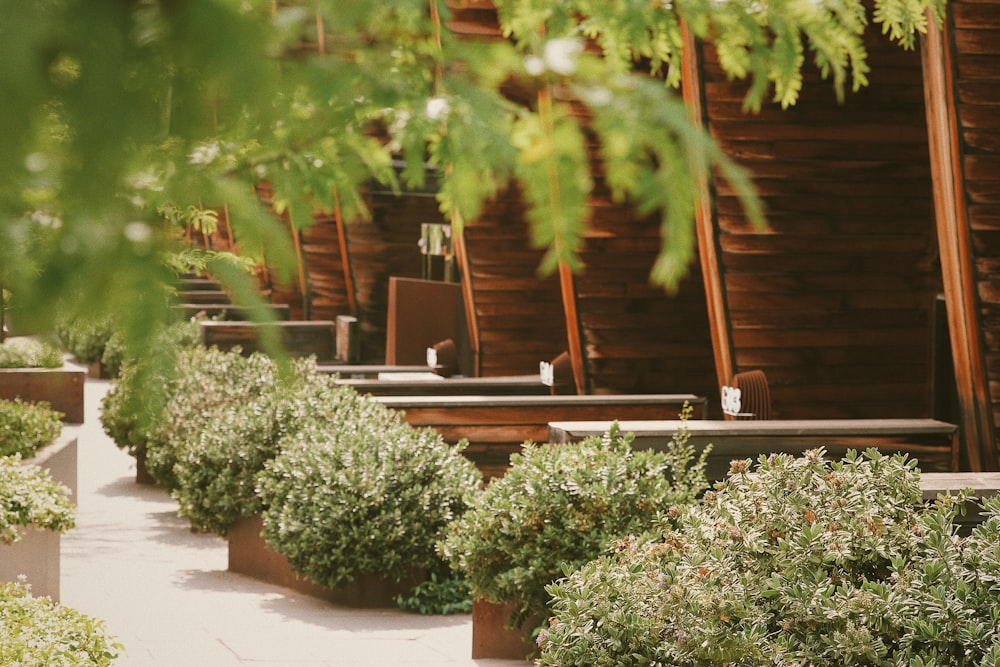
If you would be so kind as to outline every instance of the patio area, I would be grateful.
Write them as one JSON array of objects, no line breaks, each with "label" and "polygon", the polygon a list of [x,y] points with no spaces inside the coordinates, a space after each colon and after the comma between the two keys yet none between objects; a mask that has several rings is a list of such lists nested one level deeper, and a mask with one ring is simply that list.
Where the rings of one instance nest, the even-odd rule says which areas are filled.
[{"label": "patio area", "polygon": [[86,381],[86,419],[79,436],[79,507],[76,528],[63,536],[61,602],[103,620],[126,649],[116,666],[223,667],[243,665],[303,667],[374,667],[393,665],[510,667],[527,664],[516,660],[471,660],[471,616],[422,616],[395,610],[365,610],[344,608],[227,571],[227,543],[214,535],[192,534],[186,521],[176,515],[176,503],[160,488],[135,484],[135,462],[105,435],[98,420],[100,400],[110,383],[101,379]]}]

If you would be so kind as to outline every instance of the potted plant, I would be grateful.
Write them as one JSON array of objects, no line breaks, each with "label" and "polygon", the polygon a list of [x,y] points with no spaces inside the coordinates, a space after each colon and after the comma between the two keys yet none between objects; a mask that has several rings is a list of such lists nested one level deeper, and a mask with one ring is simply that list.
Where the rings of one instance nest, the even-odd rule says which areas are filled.
[{"label": "potted plant", "polygon": [[17,581],[23,577],[40,593],[58,601],[60,570],[60,535],[75,525],[75,511],[68,488],[52,479],[48,472],[35,465],[23,465],[20,452],[7,456],[0,456],[0,581]]},{"label": "potted plant", "polygon": [[172,437],[168,446],[173,464],[172,477],[175,481],[171,493],[178,501],[180,514],[187,517],[195,529],[226,536],[236,520],[260,514],[263,508],[256,486],[257,477],[266,463],[277,455],[283,439],[309,425],[328,422],[339,423],[359,404],[371,405],[350,388],[337,386],[329,376],[317,372],[312,360],[296,360],[289,375],[282,377],[276,364],[265,356],[256,353],[247,358],[231,352],[228,377],[230,401],[219,401],[204,395],[199,401],[203,406],[195,429],[187,428],[183,439]]},{"label": "potted plant", "polygon": [[965,492],[924,503],[915,462],[900,455],[889,457],[872,450],[832,463],[820,448],[798,458],[783,454],[762,457],[754,468],[749,460],[735,461],[726,480],[654,539],[622,541],[614,553],[593,561],[551,587],[553,620],[541,637],[541,665],[792,665],[993,665],[1000,654],[998,627],[1000,592],[994,584],[1000,571],[1000,502],[986,503],[991,516],[967,538],[959,537],[953,518],[967,500]]},{"label": "potted plant", "polygon": [[[239,400],[232,395],[241,385],[233,374],[234,366],[241,363],[237,356],[203,348],[197,341],[194,324],[185,322],[166,329],[159,347],[163,351],[154,368],[149,361],[142,363],[125,360],[121,372],[102,399],[100,411],[100,419],[103,429],[117,445],[135,458],[137,465],[136,479],[140,483],[158,483],[168,489],[174,488],[172,443],[183,441],[203,423],[203,418],[213,401]],[[148,461],[150,449],[160,449],[152,463]]]},{"label": "potted plant", "polygon": [[284,556],[294,573],[332,592],[335,600],[346,604],[384,606],[406,593],[431,573],[443,570],[435,546],[447,524],[462,513],[483,482],[480,474],[458,447],[450,446],[432,429],[415,429],[403,423],[389,410],[362,396],[358,410],[338,414],[335,421],[300,430],[283,443],[279,454],[267,464],[258,479],[258,489],[263,505],[263,537],[271,548]]},{"label": "potted plant", "polygon": [[90,377],[107,378],[111,376],[101,363],[105,348],[114,331],[112,323],[106,318],[62,315],[55,320],[55,332],[64,349],[70,353],[76,362],[86,367]]},{"label": "potted plant", "polygon": [[0,644],[0,665],[59,665],[63,667],[108,667],[117,659],[123,648],[107,632],[104,622],[73,609],[59,604],[48,597],[33,595],[30,588],[20,583],[0,584],[0,625],[3,629],[3,640]]},{"label": "potted plant", "polygon": [[32,402],[46,402],[60,412],[67,423],[80,424],[84,419],[84,388],[85,372],[80,368],[66,362],[60,349],[54,345],[43,340],[27,337],[14,337],[0,343],[0,399],[20,398]]},{"label": "potted plant", "polygon": [[33,403],[16,398],[11,400],[0,399],[0,456],[19,455],[26,462],[43,468],[58,482],[70,489],[70,500],[75,503],[77,484],[77,441],[76,430],[64,426],[61,420],[62,414],[44,402]]},{"label": "potted plant", "polygon": [[527,444],[521,453],[511,456],[511,468],[473,499],[470,509],[451,524],[438,547],[454,568],[468,577],[473,598],[473,658],[516,658],[529,656],[535,648],[530,636],[549,615],[547,585],[601,554],[617,538],[647,530],[680,506],[692,503],[707,486],[704,473],[705,453],[697,461],[683,431],[665,452],[631,450],[632,434],[622,434],[616,424],[605,436],[571,444],[549,445]]}]

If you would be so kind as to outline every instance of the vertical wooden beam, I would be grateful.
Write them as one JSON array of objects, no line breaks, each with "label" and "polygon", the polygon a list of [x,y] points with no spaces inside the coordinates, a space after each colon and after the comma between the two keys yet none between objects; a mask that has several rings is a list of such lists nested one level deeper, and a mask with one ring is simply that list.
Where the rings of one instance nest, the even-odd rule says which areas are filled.
[{"label": "vertical wooden beam", "polygon": [[343,219],[338,190],[334,187],[333,191],[334,201],[334,212],[340,259],[349,311],[351,315],[358,315],[356,292],[353,276],[345,222]]},{"label": "vertical wooden beam", "polygon": [[923,42],[922,62],[935,213],[943,282],[961,416],[961,429],[971,470],[996,470],[997,462],[992,413],[985,359],[981,341],[977,294],[963,176],[950,44],[947,30],[942,30],[929,18],[928,34]]},{"label": "vertical wooden beam", "polygon": [[[707,178],[700,177],[699,194],[695,210],[698,250],[706,297],[710,329],[713,345],[718,387],[727,384],[734,373],[733,353],[724,284],[716,239],[711,189]],[[702,85],[696,41],[686,25],[682,23],[683,46],[682,67],[682,92],[684,101],[692,121],[697,127],[704,127],[704,114],[702,100]]]},{"label": "vertical wooden beam", "polygon": [[472,282],[472,271],[464,236],[464,225],[456,213],[452,217],[452,244],[461,283],[464,309],[468,332],[468,338],[473,358],[473,374],[479,377],[482,373],[482,364],[480,346],[480,334],[476,312],[475,291]]},{"label": "vertical wooden beam", "polygon": [[558,270],[567,334],[568,351],[570,358],[578,394],[585,395],[587,385],[580,322],[575,289],[575,281],[572,270],[566,262],[560,260]]}]

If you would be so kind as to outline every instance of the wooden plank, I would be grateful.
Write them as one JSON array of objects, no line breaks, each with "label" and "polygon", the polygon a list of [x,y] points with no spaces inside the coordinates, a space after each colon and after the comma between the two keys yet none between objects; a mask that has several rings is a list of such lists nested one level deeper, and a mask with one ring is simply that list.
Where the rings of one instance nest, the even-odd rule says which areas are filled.
[{"label": "wooden plank", "polygon": [[[635,434],[633,446],[639,449],[663,449],[683,426],[688,430],[690,444],[700,451],[711,444],[707,473],[712,481],[724,478],[731,460],[748,458],[752,459],[775,452],[799,455],[810,449],[824,447],[831,458],[841,458],[848,449],[862,450],[873,446],[886,454],[898,452],[906,453],[918,459],[928,471],[951,472],[957,470],[957,425],[930,419],[861,419],[857,420],[790,420],[722,421],[714,420],[618,421],[622,432]],[[554,443],[574,442],[607,432],[611,425],[610,421],[550,421],[547,441]]]},{"label": "wooden plank", "polygon": [[206,347],[217,347],[225,352],[237,346],[241,348],[243,354],[247,355],[260,350],[259,333],[263,327],[277,328],[282,343],[286,351],[294,357],[303,357],[314,356],[319,362],[335,360],[336,356],[335,342],[336,338],[335,322],[326,320],[302,321],[284,321],[266,324],[241,321],[219,321],[203,320],[198,322],[200,339]]},{"label": "wooden plank", "polygon": [[548,395],[551,389],[542,383],[540,374],[493,377],[443,377],[439,376],[435,379],[427,379],[426,373],[412,379],[405,379],[405,373],[391,379],[367,378],[344,378],[335,380],[336,384],[351,387],[360,393],[376,396],[415,396],[438,395],[454,396],[465,395]]}]

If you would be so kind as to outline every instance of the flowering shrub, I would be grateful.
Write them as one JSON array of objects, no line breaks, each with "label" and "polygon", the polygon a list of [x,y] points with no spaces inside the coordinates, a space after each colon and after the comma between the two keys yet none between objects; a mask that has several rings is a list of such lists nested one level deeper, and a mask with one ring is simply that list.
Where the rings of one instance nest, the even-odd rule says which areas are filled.
[{"label": "flowering shrub", "polygon": [[23,527],[33,527],[63,532],[75,526],[75,509],[69,499],[70,493],[66,487],[52,479],[48,472],[36,466],[22,465],[20,455],[0,457],[0,543],[11,544],[21,540]]},{"label": "flowering shrub", "polygon": [[48,597],[33,597],[27,587],[14,583],[0,584],[0,664],[5,665],[79,667],[105,667],[113,664],[123,647],[110,637],[103,622],[71,608],[55,603]]},{"label": "flowering shrub", "polygon": [[454,568],[469,577],[472,595],[497,603],[513,602],[519,605],[508,625],[518,628],[525,619],[547,616],[548,600],[545,586],[600,555],[616,538],[653,528],[662,517],[693,501],[708,487],[704,474],[704,455],[693,464],[693,449],[688,445],[686,431],[675,438],[668,452],[632,451],[632,434],[621,434],[616,423],[606,436],[572,444],[548,445],[526,444],[522,452],[511,457],[511,468],[475,498],[469,511],[451,524],[439,548]]},{"label": "flowering shrub", "polygon": [[399,421],[395,413],[366,397],[356,405],[362,409],[339,415],[327,425],[316,424],[290,437],[259,477],[259,492],[263,502],[264,540],[287,557],[294,570],[314,582],[333,588],[353,580],[360,573],[401,580],[416,569],[437,570],[441,564],[434,547],[447,523],[461,514],[483,481],[480,474],[459,448],[448,445],[431,429],[415,429]]},{"label": "flowering shrub", "polygon": [[61,413],[52,409],[49,403],[43,401],[29,402],[17,398],[10,400],[0,399],[0,456],[8,456],[16,454],[29,459],[43,446],[52,442],[62,431]]},{"label": "flowering shrub", "polygon": [[[797,458],[782,454],[763,457],[753,471],[748,460],[734,462],[728,478],[705,497],[704,502],[679,515],[676,527],[666,527],[662,539],[630,539],[621,541],[616,552],[588,564],[548,590],[553,595],[551,625],[542,636],[541,665],[817,665],[937,665],[996,664],[999,591],[991,583],[997,580],[998,525],[995,520],[977,530],[976,537],[963,545],[951,521],[965,494],[923,504],[916,465],[902,456],[885,457],[872,449],[837,462],[825,461],[822,449]],[[962,655],[993,658],[966,662]]]},{"label": "flowering shrub", "polygon": [[13,338],[0,343],[0,368],[60,368],[64,363],[62,351],[57,347],[49,343],[37,339],[20,337],[22,338]]}]

